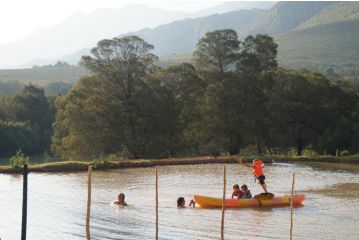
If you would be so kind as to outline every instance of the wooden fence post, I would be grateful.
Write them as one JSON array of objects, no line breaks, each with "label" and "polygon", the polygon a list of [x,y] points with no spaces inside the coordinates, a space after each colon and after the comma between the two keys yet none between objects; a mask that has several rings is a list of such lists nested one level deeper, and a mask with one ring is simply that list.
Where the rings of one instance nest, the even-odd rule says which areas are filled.
[{"label": "wooden fence post", "polygon": [[159,221],[158,206],[158,166],[156,166],[156,181],[155,185],[156,191],[156,240],[158,240],[159,232],[158,225]]},{"label": "wooden fence post", "polygon": [[224,225],[225,209],[225,204],[226,188],[226,166],[224,166],[223,171],[223,190],[222,205],[222,209],[221,226],[221,240],[224,240]]},{"label": "wooden fence post", "polygon": [[91,239],[90,232],[90,223],[91,205],[91,200],[92,180],[92,165],[89,165],[88,168],[88,190],[87,207],[86,224],[86,234],[87,240],[89,240]]},{"label": "wooden fence post", "polygon": [[290,205],[290,240],[292,240],[293,226],[293,211],[294,195],[294,189],[295,177],[295,173],[293,173],[292,184],[291,196]]},{"label": "wooden fence post", "polygon": [[28,183],[28,168],[27,164],[24,164],[23,171],[23,193],[22,212],[22,227],[21,236],[21,240],[26,240],[27,222],[27,201]]}]

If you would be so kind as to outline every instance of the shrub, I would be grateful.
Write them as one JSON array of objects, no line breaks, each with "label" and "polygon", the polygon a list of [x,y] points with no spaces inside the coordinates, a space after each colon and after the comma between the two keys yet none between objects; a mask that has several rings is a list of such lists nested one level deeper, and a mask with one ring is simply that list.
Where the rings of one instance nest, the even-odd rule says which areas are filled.
[{"label": "shrub", "polygon": [[133,158],[133,155],[132,154],[126,146],[122,146],[122,151],[117,155],[110,155],[112,159],[113,158],[114,158],[118,160],[118,158],[121,160],[127,160]]},{"label": "shrub", "polygon": [[9,162],[10,160],[10,165],[14,168],[22,167],[24,164],[28,164],[30,159],[29,157],[24,155],[24,153],[22,153],[21,149],[18,149],[16,153],[16,154],[11,157],[10,156]]},{"label": "shrub", "polygon": [[107,157],[100,157],[98,158],[93,160],[93,168],[95,169],[100,168],[104,168],[107,164],[109,160],[108,161]]}]

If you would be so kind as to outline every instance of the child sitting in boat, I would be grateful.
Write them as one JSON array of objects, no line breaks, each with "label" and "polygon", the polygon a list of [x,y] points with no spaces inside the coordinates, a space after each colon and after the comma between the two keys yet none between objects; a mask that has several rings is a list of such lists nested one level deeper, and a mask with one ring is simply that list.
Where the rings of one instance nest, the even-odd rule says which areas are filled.
[{"label": "child sitting in boat", "polygon": [[125,201],[125,197],[124,193],[120,193],[118,196],[118,201],[116,201],[113,203],[121,206],[127,206],[127,203]]},{"label": "child sitting in boat", "polygon": [[234,184],[236,185],[233,185],[232,200],[233,198],[237,198],[239,199],[243,197],[243,193],[240,189],[238,184]]},{"label": "child sitting in boat", "polygon": [[[187,207],[185,205],[185,201],[184,197],[179,197],[177,200],[177,207],[179,208],[183,208]],[[191,206],[193,206],[194,209],[195,207],[195,201],[192,199],[190,202],[189,206],[188,204],[189,208]]]},{"label": "child sitting in boat", "polygon": [[246,184],[243,184],[241,187],[241,192],[242,190],[243,194],[242,198],[249,199],[253,198],[252,197],[250,190],[248,190],[248,188]]}]

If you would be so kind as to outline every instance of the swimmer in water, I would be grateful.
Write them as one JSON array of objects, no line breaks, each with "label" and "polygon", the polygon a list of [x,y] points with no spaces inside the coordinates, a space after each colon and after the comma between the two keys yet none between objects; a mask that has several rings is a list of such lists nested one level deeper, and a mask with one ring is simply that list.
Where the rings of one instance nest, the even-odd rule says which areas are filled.
[{"label": "swimmer in water", "polygon": [[120,193],[118,196],[118,200],[113,203],[120,206],[127,206],[127,203],[125,201],[125,197],[124,193]]}]

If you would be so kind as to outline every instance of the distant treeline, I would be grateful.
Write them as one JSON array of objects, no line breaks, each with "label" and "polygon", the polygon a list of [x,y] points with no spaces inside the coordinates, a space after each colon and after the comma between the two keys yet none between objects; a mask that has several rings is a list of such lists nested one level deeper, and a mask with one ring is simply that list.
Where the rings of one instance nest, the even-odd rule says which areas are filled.
[{"label": "distant treeline", "polygon": [[35,66],[31,69],[0,70],[0,96],[13,96],[21,92],[26,85],[33,84],[38,87],[43,87],[46,95],[64,95],[68,93],[75,83],[77,79],[88,72],[85,69],[78,66],[72,66],[65,62],[58,61],[55,65]]},{"label": "distant treeline", "polygon": [[[43,86],[45,91],[46,96],[47,95],[61,95],[61,96],[65,95],[70,91],[73,86],[73,84],[72,83],[62,82],[49,82],[44,84],[46,86],[36,84],[35,86],[40,87],[40,88]],[[21,83],[17,81],[13,81],[1,82],[0,80],[0,96],[12,96],[17,94],[21,92],[24,87],[30,84]]]},{"label": "distant treeline", "polygon": [[27,154],[36,154],[43,153],[50,148],[52,131],[52,125],[54,118],[55,111],[54,104],[55,97],[46,97],[43,89],[32,85],[28,85],[23,88],[21,92],[11,97],[0,97],[0,156],[7,157],[15,153],[18,149],[22,149]]},{"label": "distant treeline", "polygon": [[[351,154],[359,151],[359,97],[345,81],[331,81],[319,73],[278,68],[277,59],[277,44],[267,35],[248,36],[244,42],[240,42],[236,32],[229,28],[208,33],[198,41],[197,50],[193,53],[195,64],[185,63],[164,68],[158,66],[157,56],[153,54],[153,46],[136,36],[131,36],[102,40],[91,50],[92,56],[83,56],[81,64],[92,73],[80,79],[72,90],[66,96],[57,96],[54,105],[51,97],[46,97],[43,90],[30,85],[13,97],[3,97],[0,104],[0,116],[1,121],[0,137],[2,142],[10,136],[16,140],[1,149],[1,153],[14,152],[16,148],[22,148],[24,152],[31,153],[45,151],[49,146],[51,134],[52,138],[52,153],[67,159],[85,160],[101,158],[112,154],[135,158],[153,158],[157,157],[211,154],[238,154],[247,146],[254,146],[259,154],[266,152],[273,154],[286,153],[294,149],[298,155],[302,155],[304,149],[309,148],[321,153],[335,154],[337,150]],[[26,148],[27,140],[37,137],[45,142],[37,142],[43,148]],[[22,143],[19,136],[25,136]]]}]

